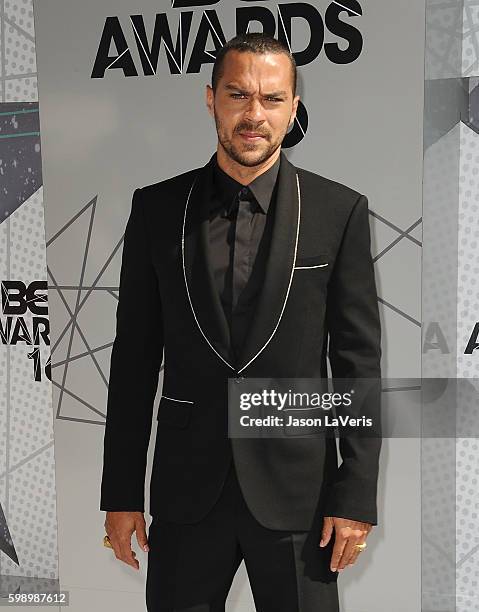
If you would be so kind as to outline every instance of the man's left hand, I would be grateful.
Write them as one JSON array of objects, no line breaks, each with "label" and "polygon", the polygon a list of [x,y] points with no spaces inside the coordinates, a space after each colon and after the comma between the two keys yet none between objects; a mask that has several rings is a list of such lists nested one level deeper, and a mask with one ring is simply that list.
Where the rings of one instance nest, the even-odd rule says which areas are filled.
[{"label": "man's left hand", "polygon": [[340,571],[349,565],[353,565],[356,561],[361,551],[356,545],[363,544],[372,528],[372,524],[343,518],[326,516],[323,523],[322,537],[319,545],[324,548],[330,540],[334,529],[335,533],[335,542],[332,554],[330,566],[332,571]]}]

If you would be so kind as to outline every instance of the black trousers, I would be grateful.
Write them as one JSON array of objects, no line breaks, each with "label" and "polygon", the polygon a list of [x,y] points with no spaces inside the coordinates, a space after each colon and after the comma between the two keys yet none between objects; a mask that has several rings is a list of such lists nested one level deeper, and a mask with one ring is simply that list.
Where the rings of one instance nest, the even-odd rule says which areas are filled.
[{"label": "black trousers", "polygon": [[236,572],[242,560],[244,560],[257,612],[339,612],[337,585],[337,574],[328,571],[333,542],[324,548],[319,548],[322,521],[318,520],[309,532],[272,531],[258,523],[246,505],[232,464],[220,497],[206,517],[194,524],[174,524],[153,518],[148,534],[149,546],[146,588],[147,612],[224,612],[226,599]]}]

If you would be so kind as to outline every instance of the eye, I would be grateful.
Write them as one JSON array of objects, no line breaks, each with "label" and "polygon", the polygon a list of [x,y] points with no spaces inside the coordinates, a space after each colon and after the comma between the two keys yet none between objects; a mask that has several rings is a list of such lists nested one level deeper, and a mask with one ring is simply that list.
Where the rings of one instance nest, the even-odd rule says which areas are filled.
[{"label": "eye", "polygon": [[240,93],[233,93],[232,92],[231,97],[235,99],[240,99],[245,97],[245,95]]},{"label": "eye", "polygon": [[267,99],[268,101],[275,102],[282,102],[282,99],[280,98],[268,96]]}]

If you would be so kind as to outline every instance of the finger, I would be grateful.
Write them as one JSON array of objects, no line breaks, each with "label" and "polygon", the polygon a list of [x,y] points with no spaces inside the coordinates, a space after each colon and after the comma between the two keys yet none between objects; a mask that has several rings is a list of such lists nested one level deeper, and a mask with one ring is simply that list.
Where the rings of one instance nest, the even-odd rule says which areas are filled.
[{"label": "finger", "polygon": [[[353,552],[351,556],[348,564],[350,565],[354,565],[362,551],[362,550],[355,546]],[[360,540],[356,543],[360,545],[364,543],[365,543],[367,535],[367,534],[361,538],[360,539]]]},{"label": "finger", "polygon": [[110,543],[113,549],[115,556],[117,559],[121,559],[121,553],[119,544],[115,537],[113,535],[109,535],[110,541]]},{"label": "finger", "polygon": [[333,532],[333,522],[332,517],[324,517],[322,533],[320,542],[319,546],[324,547],[329,543]]},{"label": "finger", "polygon": [[149,550],[147,535],[145,527],[146,527],[145,522],[140,522],[136,526],[136,537],[140,548],[146,552],[150,551]]},{"label": "finger", "polygon": [[351,528],[347,527],[345,528],[335,529],[335,542],[332,554],[330,567],[333,572],[337,571],[339,561],[342,555],[347,542],[347,537]]},{"label": "finger", "polygon": [[355,550],[358,550],[355,545],[360,542],[360,540],[363,536],[362,530],[352,530],[350,534],[347,539],[346,546],[344,547],[342,555],[338,563],[338,571],[342,571],[348,564],[351,557]]},{"label": "finger", "polygon": [[125,556],[124,548],[121,544],[119,539],[114,537],[109,539],[112,545],[115,556],[117,559],[126,563],[127,563]]},{"label": "finger", "polygon": [[139,570],[139,565],[138,561],[134,558],[132,549],[131,548],[131,535],[120,539],[120,548],[121,560],[127,564]]},{"label": "finger", "polygon": [[348,566],[351,565],[351,566],[355,564],[357,560],[357,559],[361,553],[360,548],[359,550],[356,546],[351,556],[349,561]]}]

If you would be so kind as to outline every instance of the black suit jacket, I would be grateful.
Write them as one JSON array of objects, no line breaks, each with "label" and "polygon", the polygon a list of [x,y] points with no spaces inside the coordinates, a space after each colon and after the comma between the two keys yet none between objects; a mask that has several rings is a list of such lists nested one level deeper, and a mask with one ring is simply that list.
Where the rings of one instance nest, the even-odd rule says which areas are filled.
[{"label": "black suit jacket", "polygon": [[349,187],[293,165],[281,151],[276,213],[264,282],[253,321],[237,362],[233,361],[227,321],[215,286],[207,246],[208,219],[201,204],[209,199],[213,158],[204,166],[135,191],[124,240],[114,342],[111,357],[100,510],[144,510],[144,481],[154,402],[164,348],[164,375],[150,487],[150,513],[175,522],[196,522],[205,515],[217,500],[232,459],[248,506],[260,524],[272,529],[307,530],[318,513],[377,523],[376,497],[380,443],[379,438],[345,437],[340,440],[342,462],[339,468],[336,445],[333,438],[245,439],[227,438],[228,378],[259,377],[327,377],[326,359],[328,351],[333,378],[380,377],[380,323],[370,241],[367,198]]}]

